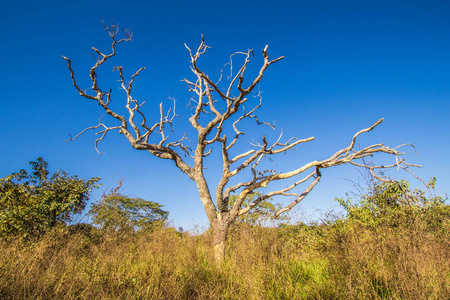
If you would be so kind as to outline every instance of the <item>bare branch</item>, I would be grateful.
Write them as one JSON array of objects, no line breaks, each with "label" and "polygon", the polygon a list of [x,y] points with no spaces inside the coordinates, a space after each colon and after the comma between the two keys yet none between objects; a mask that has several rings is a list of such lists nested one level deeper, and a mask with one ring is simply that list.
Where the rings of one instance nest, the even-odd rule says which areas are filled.
[{"label": "bare branch", "polygon": [[321,179],[321,175],[319,169],[320,168],[316,168],[316,173],[315,171],[316,176],[314,181],[306,188],[304,192],[297,197],[294,201],[287,206],[277,212],[276,211],[275,217],[277,218],[282,213],[290,210],[308,195],[311,190],[315,187],[320,180]]},{"label": "bare branch", "polygon": [[[131,41],[132,35],[130,31],[112,23],[109,27],[102,23],[112,40],[111,49],[111,53],[105,54],[96,48],[92,48],[98,56],[94,65],[90,70],[89,74],[92,84],[90,90],[94,91],[95,95],[91,95],[79,87],[75,79],[74,72],[69,58],[62,56],[67,61],[70,74],[74,86],[82,97],[96,101],[105,111],[109,115],[121,122],[119,126],[109,127],[100,122],[97,126],[88,127],[79,134],[81,134],[88,130],[102,127],[105,129],[95,134],[103,134],[100,138],[96,140],[96,151],[99,142],[104,138],[107,132],[113,129],[119,129],[119,132],[125,136],[133,148],[140,150],[146,150],[157,157],[174,161],[177,167],[193,179],[193,169],[185,163],[179,154],[172,148],[178,147],[186,153],[189,148],[183,145],[184,137],[177,141],[164,146],[168,138],[164,130],[167,125],[172,132],[172,121],[177,116],[175,112],[175,101],[173,98],[174,104],[165,114],[160,104],[160,119],[156,122],[151,127],[147,125],[147,119],[144,113],[140,110],[145,101],[141,103],[132,97],[132,86],[136,78],[145,68],[141,68],[132,75],[130,81],[126,82],[122,67],[114,67],[113,71],[118,71],[120,80],[121,88],[126,92],[126,108],[128,112],[128,119],[112,110],[109,106],[111,99],[111,88],[108,93],[100,89],[97,77],[97,69],[109,59],[116,55],[116,45],[123,42]],[[149,143],[149,139],[151,135],[158,127],[161,139],[158,144]],[[136,112],[143,118],[139,125],[135,121]],[[134,137],[129,128],[129,124],[134,132]],[[142,128],[145,133],[140,133]],[[118,38],[121,32],[122,37]]]},{"label": "bare branch", "polygon": [[[304,178],[295,182],[295,183],[286,188],[276,191],[271,192],[254,200],[250,205],[243,209],[239,210],[239,215],[242,215],[246,213],[253,208],[259,204],[259,202],[268,198],[279,195],[287,196],[291,196],[295,195],[299,197],[301,196],[294,193],[288,193],[286,192],[290,191],[307,180],[312,177],[317,173],[315,171]],[[292,207],[301,200],[301,198],[299,201],[295,203]]]},{"label": "bare branch", "polygon": [[[392,182],[392,179],[384,179],[374,173],[374,169],[389,168],[400,168],[406,170],[408,166],[421,167],[420,165],[415,165],[407,163],[398,157],[404,154],[395,149],[391,149],[381,144],[377,144],[371,145],[357,151],[354,148],[357,137],[363,133],[369,132],[381,123],[382,118],[370,127],[362,130],[354,135],[349,146],[338,151],[329,158],[321,161],[313,161],[295,170],[285,173],[275,173],[271,175],[254,178],[250,184],[239,186],[245,188],[239,193],[234,206],[231,211],[232,214],[239,215],[248,212],[252,207],[249,208],[244,211],[239,209],[246,196],[255,190],[261,187],[267,187],[270,182],[290,178],[298,175],[311,168],[315,168],[315,172],[316,178],[314,182],[288,206],[277,212],[276,217],[282,213],[289,210],[298,203],[311,191],[321,178],[320,169],[327,168],[347,163],[350,163],[356,166],[368,168],[372,175],[376,178],[380,180]],[[354,161],[376,154],[376,153],[389,154],[393,155],[395,159],[395,163],[385,166],[365,166]],[[282,190],[268,195],[283,195],[284,190]],[[290,149],[297,141],[289,145],[286,145],[285,148]],[[283,148],[273,152],[279,153],[283,151]],[[260,147],[263,149],[267,147],[266,143]],[[300,141],[309,141],[314,138],[310,138]],[[278,140],[274,145],[279,144]]]},{"label": "bare branch", "polygon": [[98,143],[102,140],[103,140],[106,135],[110,130],[121,129],[121,126],[109,127],[108,127],[100,121],[103,115],[99,117],[99,124],[95,126],[93,126],[86,128],[74,137],[72,137],[69,133],[70,139],[66,140],[67,141],[73,141],[75,140],[81,135],[85,132],[89,130],[97,129],[101,127],[105,128],[104,129],[95,133],[95,135],[97,135],[101,134],[101,137],[95,140],[95,149],[99,155],[103,152],[98,151]]}]

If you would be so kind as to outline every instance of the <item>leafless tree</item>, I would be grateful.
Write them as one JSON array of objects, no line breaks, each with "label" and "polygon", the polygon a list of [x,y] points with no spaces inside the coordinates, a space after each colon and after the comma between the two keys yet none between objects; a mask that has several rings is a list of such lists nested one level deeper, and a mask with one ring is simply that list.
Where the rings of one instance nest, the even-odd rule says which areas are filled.
[{"label": "leafless tree", "polygon": [[[378,169],[399,168],[410,172],[409,167],[418,165],[409,164],[402,157],[399,147],[390,148],[381,143],[371,145],[355,150],[356,140],[359,136],[372,130],[381,123],[382,118],[369,127],[358,132],[352,137],[348,146],[336,152],[326,159],[313,161],[286,172],[261,168],[263,158],[286,152],[301,144],[311,142],[315,137],[301,139],[293,138],[283,142],[281,134],[276,141],[271,143],[263,135],[259,143],[252,143],[249,151],[236,155],[231,155],[238,141],[245,133],[238,128],[241,120],[253,118],[260,125],[273,126],[257,119],[256,111],[261,107],[262,99],[257,87],[269,66],[284,58],[269,59],[268,45],[262,51],[264,61],[257,74],[248,85],[244,85],[244,77],[254,51],[236,52],[229,57],[230,76],[225,80],[214,81],[203,71],[198,62],[208,49],[203,37],[198,48],[194,50],[185,45],[190,55],[193,80],[184,79],[193,96],[191,100],[194,106],[189,122],[197,132],[196,140],[190,142],[185,134],[177,140],[170,142],[168,134],[172,129],[172,123],[176,115],[175,106],[164,112],[162,102],[159,107],[159,118],[150,122],[142,110],[143,103],[132,97],[132,86],[135,79],[145,68],[138,69],[127,83],[121,66],[113,68],[118,72],[121,87],[126,94],[125,104],[127,115],[122,115],[111,109],[112,90],[105,91],[98,86],[97,69],[115,55],[117,44],[130,41],[133,34],[117,25],[112,24],[109,26],[103,25],[112,40],[112,50],[108,55],[95,48],[91,48],[95,52],[96,62],[91,68],[89,74],[92,85],[89,90],[84,90],[77,84],[70,59],[62,57],[67,61],[73,84],[82,97],[95,101],[104,109],[106,113],[118,121],[118,126],[106,126],[100,118],[98,125],[84,129],[80,134],[91,129],[98,129],[97,134],[101,136],[95,141],[95,148],[110,130],[117,130],[126,137],[132,147],[138,150],[145,150],[156,157],[173,161],[177,167],[195,182],[213,233],[213,243],[215,258],[218,263],[224,260],[225,244],[230,226],[238,217],[249,212],[262,201],[272,196],[288,196],[295,200],[277,212],[276,216],[288,211],[305,198],[308,194],[320,181],[322,169],[348,163],[361,168],[367,168],[378,180],[389,181],[393,180],[375,173]],[[215,191],[215,202],[213,192],[208,185],[204,172],[204,158],[212,153],[212,144],[219,145],[222,158],[222,175]],[[291,178],[287,187],[266,192],[255,199],[246,207],[242,205],[247,195],[262,187],[268,188],[270,183]],[[390,155],[394,161],[389,165],[367,165],[359,162],[363,159],[376,154]],[[234,205],[230,208],[229,199],[231,194],[237,195]],[[242,63],[237,69],[234,58],[242,56]],[[247,180],[233,180],[237,175],[248,175]],[[252,92],[256,95],[257,103],[248,97]],[[302,184],[307,185],[302,193],[297,191]],[[233,185],[229,184],[230,179],[238,183]]]}]

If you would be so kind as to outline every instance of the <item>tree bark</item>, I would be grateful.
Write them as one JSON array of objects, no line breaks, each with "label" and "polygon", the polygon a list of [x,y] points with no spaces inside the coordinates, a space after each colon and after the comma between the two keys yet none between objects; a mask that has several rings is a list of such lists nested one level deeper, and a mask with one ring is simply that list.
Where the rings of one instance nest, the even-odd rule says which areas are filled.
[{"label": "tree bark", "polygon": [[226,242],[228,234],[230,224],[227,222],[222,220],[220,213],[218,217],[212,226],[213,242],[214,259],[217,265],[220,266],[224,262],[225,258],[225,254]]}]

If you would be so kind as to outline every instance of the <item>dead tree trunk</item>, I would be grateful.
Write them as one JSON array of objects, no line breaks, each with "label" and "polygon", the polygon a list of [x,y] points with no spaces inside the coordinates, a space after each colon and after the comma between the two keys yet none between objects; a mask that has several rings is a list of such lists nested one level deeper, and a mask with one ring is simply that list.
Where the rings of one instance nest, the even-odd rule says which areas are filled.
[{"label": "dead tree trunk", "polygon": [[[151,124],[141,109],[143,104],[132,96],[132,85],[135,79],[145,68],[138,69],[126,83],[122,67],[114,67],[114,71],[118,71],[121,87],[126,94],[125,100],[126,116],[111,109],[112,89],[102,90],[99,85],[97,71],[107,60],[115,56],[117,44],[131,40],[133,34],[112,23],[110,27],[103,25],[112,40],[112,52],[105,54],[93,47],[97,60],[88,73],[93,85],[87,90],[82,89],[76,82],[70,59],[63,57],[67,62],[73,84],[81,96],[99,104],[107,114],[117,121],[117,126],[107,126],[100,119],[98,125],[87,128],[71,140],[76,139],[79,135],[90,129],[99,129],[100,138],[95,141],[95,149],[110,130],[118,130],[126,138],[133,148],[147,151],[155,157],[172,161],[177,167],[196,183],[201,201],[208,217],[213,234],[213,245],[216,262],[221,263],[225,256],[225,245],[230,225],[240,216],[249,212],[262,201],[275,196],[287,196],[295,198],[290,204],[277,212],[276,216],[291,209],[302,200],[320,181],[322,169],[349,163],[355,166],[368,169],[373,176],[382,181],[394,181],[375,172],[380,169],[393,168],[403,169],[412,172],[407,168],[418,165],[409,164],[401,157],[404,153],[399,151],[399,147],[390,148],[381,143],[373,144],[358,150],[354,148],[357,136],[372,130],[381,123],[383,119],[378,120],[371,126],[356,133],[350,141],[349,146],[338,151],[326,159],[313,161],[284,172],[260,167],[262,160],[280,153],[284,153],[301,144],[313,141],[314,137],[301,139],[291,138],[282,143],[282,135],[275,141],[269,143],[264,134],[258,143],[251,143],[249,150],[243,151],[241,146],[237,146],[245,133],[237,128],[243,119],[254,119],[257,125],[275,127],[271,124],[260,121],[255,113],[262,106],[262,95],[255,90],[269,66],[283,59],[279,57],[273,60],[269,59],[268,46],[262,49],[263,63],[256,75],[245,87],[244,76],[254,52],[250,49],[246,52],[235,52],[229,58],[230,75],[225,79],[227,83],[223,85],[222,71],[217,81],[213,81],[198,64],[198,60],[209,48],[202,39],[199,47],[194,52],[188,46],[194,80],[184,79],[192,95],[190,103],[194,103],[192,116],[188,120],[197,133],[196,140],[191,142],[184,133],[174,140],[169,139],[169,133],[173,132],[171,123],[175,117],[175,100],[173,108],[165,111],[162,102],[159,106],[160,117]],[[212,198],[211,192],[204,175],[204,160],[213,150],[213,145],[220,149],[222,158],[222,176],[215,190],[215,202]],[[272,181],[292,179],[286,188],[271,191],[263,194],[244,207],[245,198],[259,188],[269,188]],[[390,155],[394,161],[389,165],[375,165],[368,166],[358,161],[379,154]],[[233,193],[237,199],[231,208],[228,199]],[[239,183],[230,186],[228,181],[240,177]],[[241,59],[241,63],[237,68],[235,61]],[[306,188],[300,189],[301,184],[307,184]],[[246,175],[242,170],[249,170]],[[252,92],[254,97],[248,97]]]},{"label": "dead tree trunk", "polygon": [[221,215],[219,214],[217,218],[213,223],[211,227],[213,236],[213,244],[214,258],[217,264],[221,264],[225,259],[225,255],[226,241],[228,236],[230,224],[223,220]]}]

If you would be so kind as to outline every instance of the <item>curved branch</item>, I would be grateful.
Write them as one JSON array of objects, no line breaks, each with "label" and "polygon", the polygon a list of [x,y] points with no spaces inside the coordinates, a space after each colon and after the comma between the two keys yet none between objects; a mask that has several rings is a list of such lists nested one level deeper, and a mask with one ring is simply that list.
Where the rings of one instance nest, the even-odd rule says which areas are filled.
[{"label": "curved branch", "polygon": [[[106,133],[113,129],[118,129],[120,133],[124,135],[130,143],[133,148],[140,150],[146,150],[157,157],[165,159],[173,160],[178,167],[192,179],[194,179],[193,170],[181,157],[172,147],[178,147],[186,153],[189,148],[182,144],[186,137],[184,136],[178,141],[169,143],[164,146],[168,139],[164,131],[166,124],[172,129],[172,121],[177,116],[175,112],[175,99],[174,106],[164,113],[162,103],[160,105],[160,119],[151,127],[146,124],[147,120],[144,113],[140,109],[145,102],[140,103],[131,96],[132,86],[136,77],[146,68],[141,68],[132,75],[130,81],[126,83],[123,73],[123,67],[114,67],[113,71],[118,71],[120,80],[121,88],[126,92],[126,102],[125,106],[128,112],[128,119],[112,110],[109,106],[111,99],[111,89],[108,93],[101,90],[98,84],[97,73],[97,69],[116,54],[116,45],[123,42],[131,41],[132,35],[130,31],[113,24],[109,28],[102,22],[105,29],[108,33],[112,40],[111,49],[111,53],[105,54],[93,46],[92,48],[98,56],[96,63],[91,68],[89,74],[92,84],[91,89],[96,93],[92,96],[82,89],[76,82],[70,59],[64,56],[63,57],[67,62],[70,75],[72,79],[72,83],[82,97],[95,101],[104,109],[106,113],[119,121],[122,125],[111,127],[106,126],[99,119],[99,125],[86,128],[72,140],[76,139],[79,135],[91,129],[96,129],[103,126],[105,128],[95,134],[103,134],[95,143],[95,150],[100,153],[97,147],[99,142],[105,137]],[[153,144],[148,142],[151,135],[158,127],[161,139],[158,144]],[[142,134],[138,125],[135,121],[135,115],[136,111],[142,117],[142,121],[139,125],[144,129],[144,133]],[[128,129],[129,124],[134,132],[135,136]],[[123,35],[122,39],[117,37],[120,31]]]},{"label": "curved branch", "polygon": [[[410,164],[399,158],[404,153],[397,151],[398,147],[393,149],[388,148],[382,144],[376,144],[368,146],[355,152],[354,147],[356,138],[363,133],[371,131],[380,124],[383,119],[380,119],[371,126],[356,133],[353,137],[349,146],[338,151],[329,158],[321,161],[313,161],[304,165],[301,167],[286,173],[274,173],[271,175],[258,177],[253,179],[250,184],[238,186],[245,187],[239,194],[231,211],[232,216],[237,216],[246,213],[253,207],[259,203],[257,198],[251,206],[241,211],[240,207],[244,201],[245,197],[251,193],[256,189],[263,187],[267,187],[270,182],[294,177],[306,171],[311,168],[315,168],[315,172],[306,177],[306,178],[296,182],[288,188],[270,193],[268,193],[269,197],[276,195],[286,195],[285,193],[290,190],[295,186],[305,181],[315,174],[315,179],[303,193],[297,195],[297,198],[289,205],[276,213],[276,217],[282,213],[291,209],[303,199],[315,186],[319,181],[321,177],[320,169],[323,169],[343,164],[350,163],[356,166],[368,168],[371,173],[376,179],[382,179],[374,173],[374,169],[389,168],[400,168],[412,173],[415,176],[411,171],[407,169],[408,166],[421,167],[420,165]],[[396,162],[390,165],[365,166],[354,161],[369,156],[371,156],[377,153],[394,155]],[[282,149],[276,151],[278,154]]]}]

